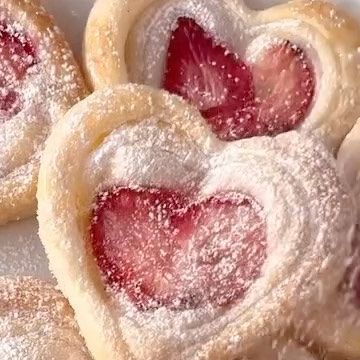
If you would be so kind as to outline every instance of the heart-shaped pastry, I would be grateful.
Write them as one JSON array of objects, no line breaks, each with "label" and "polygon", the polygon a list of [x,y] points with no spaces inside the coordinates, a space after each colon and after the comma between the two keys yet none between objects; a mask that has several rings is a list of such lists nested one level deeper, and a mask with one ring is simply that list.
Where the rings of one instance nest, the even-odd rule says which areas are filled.
[{"label": "heart-shaped pastry", "polygon": [[274,138],[260,137],[229,143],[218,140],[205,124],[199,112],[174,95],[142,86],[128,85],[97,92],[71,109],[50,136],[42,161],[38,189],[40,235],[59,285],[75,310],[78,322],[95,359],[233,359],[251,350],[262,337],[282,330],[304,305],[316,308],[332,293],[346,270],[346,260],[350,254],[355,218],[354,203],[338,179],[333,158],[318,139],[292,132]]},{"label": "heart-shaped pastry", "polygon": [[86,30],[84,55],[88,77],[94,88],[126,82],[138,83],[164,89],[181,96],[197,107],[216,135],[222,140],[234,140],[261,135],[276,135],[294,129],[305,131],[315,131],[323,136],[328,145],[336,149],[360,115],[360,106],[355,100],[360,97],[359,57],[360,31],[356,22],[334,6],[322,1],[298,0],[262,11],[253,11],[247,8],[242,0],[124,0],[98,0],[91,13]]},{"label": "heart-shaped pastry", "polygon": [[77,360],[90,360],[91,358],[78,331],[73,312],[65,298],[51,285],[32,278],[8,278],[0,277],[0,358],[4,360]]},{"label": "heart-shaped pastry", "polygon": [[52,126],[72,105],[85,96],[86,92],[83,80],[69,47],[62,35],[49,16],[37,1],[17,0],[0,0],[0,157],[0,224],[34,214],[36,206],[36,186],[39,167],[39,159],[43,144]]}]

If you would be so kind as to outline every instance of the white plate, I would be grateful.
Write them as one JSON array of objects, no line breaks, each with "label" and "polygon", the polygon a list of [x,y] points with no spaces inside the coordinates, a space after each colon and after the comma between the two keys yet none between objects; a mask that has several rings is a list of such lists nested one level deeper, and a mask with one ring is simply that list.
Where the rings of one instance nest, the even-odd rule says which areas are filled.
[{"label": "white plate", "polygon": [[[37,235],[37,223],[35,219],[29,219],[0,228],[0,275],[8,274],[25,275],[32,275],[47,279],[51,278],[47,264],[47,260],[42,246]],[[67,37],[71,44],[78,59],[81,57],[81,47],[83,32],[87,17],[94,0],[44,0],[43,3],[55,17],[59,26],[64,30]],[[335,2],[351,11],[353,15],[357,16],[360,21],[360,0],[336,0]],[[286,2],[282,0],[246,0],[250,7],[261,8],[277,3]]]}]

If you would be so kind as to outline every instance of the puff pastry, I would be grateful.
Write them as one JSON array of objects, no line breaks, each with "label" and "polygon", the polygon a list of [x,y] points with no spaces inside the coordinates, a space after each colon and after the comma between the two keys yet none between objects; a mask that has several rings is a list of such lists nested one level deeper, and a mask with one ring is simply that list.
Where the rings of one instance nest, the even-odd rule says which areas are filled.
[{"label": "puff pastry", "polygon": [[162,88],[182,96],[198,107],[214,131],[223,140],[233,140],[260,135],[274,135],[294,129],[318,132],[332,148],[336,149],[354,124],[360,113],[359,103],[355,101],[359,96],[358,48],[360,44],[360,33],[358,24],[336,7],[323,1],[298,0],[262,11],[253,11],[247,8],[242,0],[218,0],[97,0],[88,20],[84,46],[84,60],[89,81],[95,89],[128,81]]},{"label": "puff pastry", "polygon": [[340,283],[338,291],[329,297],[329,301],[321,309],[317,309],[313,314],[305,313],[307,322],[300,319],[297,323],[300,327],[299,336],[322,345],[330,353],[339,354],[339,359],[345,358],[348,359],[358,359],[360,355],[360,323],[359,290],[349,285],[359,287],[359,258],[357,258],[357,271],[352,274],[353,278],[351,278],[352,282],[357,282],[348,284]]},{"label": "puff pastry", "polygon": [[340,172],[344,180],[352,189],[357,199],[359,199],[360,195],[360,158],[359,154],[360,148],[360,121],[358,121],[342,143],[337,156],[338,166]]},{"label": "puff pastry", "polygon": [[4,360],[50,360],[90,360],[91,358],[78,331],[78,329],[73,317],[73,312],[68,303],[60,293],[51,285],[32,278],[8,278],[0,277],[0,358]]},{"label": "puff pastry", "polygon": [[[315,327],[316,336],[327,345],[346,354],[350,354],[356,358],[360,356],[360,308],[359,304],[360,294],[360,277],[359,273],[360,261],[359,253],[360,249],[359,239],[360,239],[359,229],[355,236],[351,266],[346,282],[349,286],[344,290],[343,285],[339,290],[338,294],[334,298],[329,305],[327,315],[318,320],[315,324],[320,324],[320,327]],[[359,155],[360,147],[360,123],[358,122],[346,137],[340,148],[337,159],[338,165],[338,169],[343,179],[351,188],[357,202],[358,212],[359,214],[360,183],[359,179],[360,159]],[[360,226],[360,218],[358,213],[357,225]],[[328,331],[319,331],[324,328]]]},{"label": "puff pastry", "polygon": [[79,326],[95,359],[123,358],[130,359],[231,359],[242,356],[259,344],[260,338],[279,331],[305,306],[317,308],[334,290],[346,270],[345,262],[351,251],[351,239],[356,218],[353,201],[337,177],[334,161],[321,142],[312,137],[293,132],[273,138],[261,137],[228,143],[218,140],[204,123],[199,112],[174,95],[142,86],[127,85],[96,92],[72,108],[51,134],[42,160],[38,190],[40,235],[59,285],[75,310]]},{"label": "puff pastry", "polygon": [[0,0],[0,149],[0,224],[34,214],[36,205],[36,185],[39,166],[40,153],[44,142],[53,124],[75,103],[86,94],[83,80],[69,47],[59,29],[54,25],[52,20],[42,7],[36,1],[18,0]]}]

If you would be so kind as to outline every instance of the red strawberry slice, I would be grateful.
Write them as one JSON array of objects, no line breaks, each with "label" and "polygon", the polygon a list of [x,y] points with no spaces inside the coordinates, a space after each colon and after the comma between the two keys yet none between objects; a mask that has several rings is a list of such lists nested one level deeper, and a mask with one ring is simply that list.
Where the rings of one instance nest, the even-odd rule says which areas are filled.
[{"label": "red strawberry slice", "polygon": [[117,188],[99,195],[94,212],[91,228],[91,237],[94,254],[107,283],[116,291],[124,290],[140,310],[165,306],[173,309],[192,308],[208,303],[218,306],[223,306],[243,297],[255,279],[259,277],[266,255],[266,231],[261,207],[252,198],[235,193],[211,197],[201,202],[193,202],[189,196],[174,191],[162,189],[139,189]]},{"label": "red strawberry slice", "polygon": [[33,66],[36,62],[36,58],[35,49],[31,41],[24,34],[20,33],[10,26],[5,24],[0,24],[0,111],[2,114],[2,118],[10,118],[18,113],[21,109],[19,101],[19,95],[16,90],[18,82],[24,78],[29,68]]},{"label": "red strawberry slice", "polygon": [[294,129],[302,123],[311,105],[315,90],[315,85],[312,67],[302,50],[287,41],[280,44],[275,45],[270,48],[257,63],[253,65],[254,82],[256,87],[258,117],[265,126],[266,132],[270,134],[277,134]]},{"label": "red strawberry slice", "polygon": [[315,80],[312,66],[302,50],[296,47],[289,42],[278,43],[266,50],[256,64],[246,64],[237,55],[230,52],[224,45],[218,44],[194,20],[186,18],[179,18],[177,27],[173,32],[169,43],[168,54],[163,82],[163,88],[186,99],[199,108],[202,114],[219,138],[227,141],[263,135],[274,135],[291,130],[299,126],[305,118],[311,105],[315,90]]}]

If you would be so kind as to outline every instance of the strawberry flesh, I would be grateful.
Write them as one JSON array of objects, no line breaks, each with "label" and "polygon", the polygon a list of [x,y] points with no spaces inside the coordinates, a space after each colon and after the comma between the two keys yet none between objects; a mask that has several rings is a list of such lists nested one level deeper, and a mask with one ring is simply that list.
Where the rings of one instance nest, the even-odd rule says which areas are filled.
[{"label": "strawberry flesh", "polygon": [[229,51],[225,45],[219,44],[192,19],[182,17],[178,19],[177,26],[172,33],[169,45],[165,71],[162,87],[170,92],[181,96],[197,107],[219,138],[228,141],[263,135],[276,135],[297,128],[304,120],[310,108],[315,91],[315,82],[313,69],[304,52],[287,41],[277,43],[266,49],[260,59],[254,64],[244,62],[238,55]]},{"label": "strawberry flesh", "polygon": [[0,115],[0,122],[17,114],[21,109],[18,91],[19,81],[25,77],[29,68],[36,64],[36,58],[35,49],[29,38],[6,24],[0,22]]},{"label": "strawberry flesh", "polygon": [[236,193],[213,196],[199,202],[192,201],[190,196],[172,190],[139,188],[135,189],[117,187],[99,195],[94,209],[91,227],[91,236],[93,251],[99,267],[108,285],[117,292],[123,290],[138,308],[144,310],[164,306],[173,309],[195,308],[207,303],[216,306],[225,306],[243,297],[252,284],[261,275],[261,269],[266,257],[266,230],[261,207],[251,197]]}]

